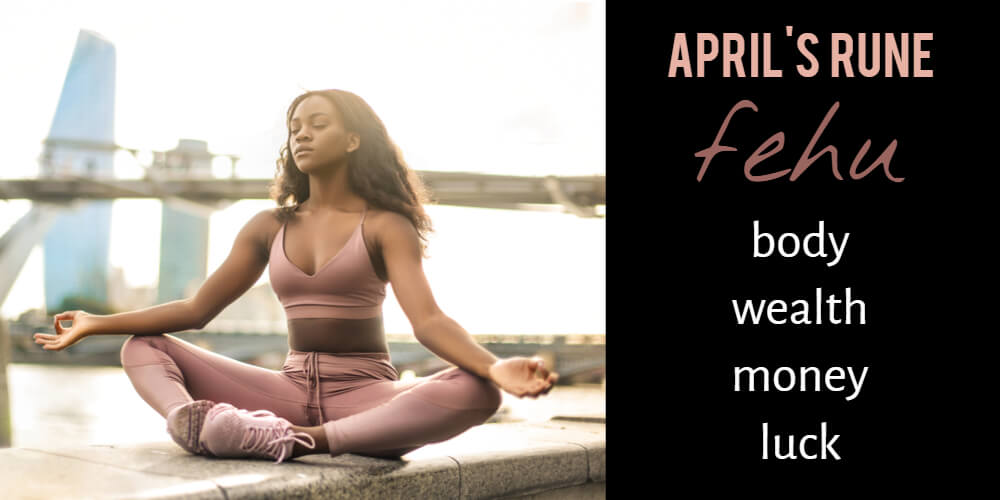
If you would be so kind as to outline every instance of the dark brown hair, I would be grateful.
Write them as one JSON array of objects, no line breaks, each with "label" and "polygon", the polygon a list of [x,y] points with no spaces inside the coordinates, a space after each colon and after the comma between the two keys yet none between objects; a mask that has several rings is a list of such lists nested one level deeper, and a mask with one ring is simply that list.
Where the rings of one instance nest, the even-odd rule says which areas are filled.
[{"label": "dark brown hair", "polygon": [[[406,217],[414,226],[421,240],[422,247],[426,249],[427,233],[433,230],[430,219],[422,205],[429,202],[429,194],[421,179],[404,161],[400,150],[390,138],[382,121],[362,98],[353,93],[342,90],[331,89],[307,92],[295,98],[287,110],[286,129],[297,106],[306,98],[313,95],[321,96],[329,100],[339,112],[345,130],[359,134],[361,138],[359,148],[348,154],[347,177],[350,189],[368,202],[370,206],[398,213]],[[278,216],[281,221],[287,221],[298,206],[309,198],[309,186],[308,175],[299,170],[289,148],[290,134],[280,149],[275,178],[269,186],[270,198],[275,200],[279,206]]]}]

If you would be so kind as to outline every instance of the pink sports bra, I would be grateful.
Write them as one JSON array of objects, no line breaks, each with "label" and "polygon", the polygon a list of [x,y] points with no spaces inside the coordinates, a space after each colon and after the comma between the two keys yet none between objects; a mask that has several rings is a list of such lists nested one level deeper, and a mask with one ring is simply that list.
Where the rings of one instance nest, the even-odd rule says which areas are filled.
[{"label": "pink sports bra", "polygon": [[284,246],[285,223],[279,230],[272,244],[269,260],[269,276],[271,286],[285,310],[287,319],[304,318],[328,318],[365,319],[379,316],[385,296],[386,283],[377,276],[373,267],[363,238],[362,227],[367,209],[365,209],[359,224],[344,247],[339,252],[312,275],[306,274],[288,259]]}]

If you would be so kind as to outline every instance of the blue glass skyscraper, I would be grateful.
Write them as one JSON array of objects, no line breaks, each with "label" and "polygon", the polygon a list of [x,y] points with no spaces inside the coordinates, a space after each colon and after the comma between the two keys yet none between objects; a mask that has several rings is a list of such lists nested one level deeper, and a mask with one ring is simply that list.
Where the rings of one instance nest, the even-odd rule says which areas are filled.
[{"label": "blue glass skyscraper", "polygon": [[[80,30],[42,157],[41,173],[42,177],[83,176],[108,178],[113,176],[115,78],[116,55],[114,45],[94,32]],[[56,218],[44,241],[44,255],[45,305],[48,312],[56,311],[64,298],[74,295],[102,302],[107,300],[108,259],[112,200],[85,201]]]},{"label": "blue glass skyscraper", "polygon": [[[206,279],[208,251],[209,223],[209,210],[207,206],[199,210],[186,210],[164,202],[162,210],[161,239],[157,302],[162,303],[187,298]],[[182,178],[186,179],[211,178],[211,168],[212,156],[205,141],[181,139],[175,149],[162,153],[155,153],[153,167],[161,178]]]}]

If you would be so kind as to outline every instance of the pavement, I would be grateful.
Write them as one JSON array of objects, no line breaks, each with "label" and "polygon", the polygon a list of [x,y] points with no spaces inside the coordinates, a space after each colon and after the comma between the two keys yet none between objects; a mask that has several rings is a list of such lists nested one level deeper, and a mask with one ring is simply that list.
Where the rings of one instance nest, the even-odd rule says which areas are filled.
[{"label": "pavement", "polygon": [[603,414],[556,416],[546,421],[491,423],[477,426],[445,442],[427,445],[394,461],[349,454],[332,457],[324,454],[308,455],[278,464],[268,460],[211,458],[188,454],[170,440],[125,445],[99,444],[61,448],[45,447],[0,449],[0,479],[6,499],[140,499],[322,498],[327,499],[379,498],[519,498],[540,500],[605,498],[605,420]]}]

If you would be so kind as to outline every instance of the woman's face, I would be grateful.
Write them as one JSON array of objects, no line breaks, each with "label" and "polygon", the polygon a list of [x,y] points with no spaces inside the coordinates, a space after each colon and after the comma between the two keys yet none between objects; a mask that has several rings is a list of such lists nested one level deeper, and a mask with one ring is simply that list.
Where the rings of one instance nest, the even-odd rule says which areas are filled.
[{"label": "woman's face", "polygon": [[317,95],[311,95],[300,102],[293,112],[289,125],[289,148],[296,164],[305,174],[327,165],[339,165],[345,161],[348,153],[357,149],[360,141],[358,134],[346,131],[344,127],[338,111],[328,99]]}]

